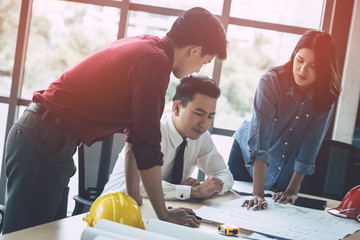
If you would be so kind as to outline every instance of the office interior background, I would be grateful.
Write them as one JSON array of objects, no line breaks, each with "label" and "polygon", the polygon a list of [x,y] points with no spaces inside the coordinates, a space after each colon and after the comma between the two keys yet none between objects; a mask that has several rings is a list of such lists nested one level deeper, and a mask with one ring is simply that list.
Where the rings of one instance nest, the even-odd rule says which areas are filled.
[{"label": "office interior background", "polygon": [[[337,104],[336,113],[326,138],[353,144],[360,149],[360,124],[359,107],[360,73],[359,68],[360,56],[360,0],[178,0],[16,0],[1,0],[0,5],[0,156],[4,159],[4,147],[8,131],[30,102],[33,92],[45,88],[65,71],[93,52],[106,46],[116,39],[143,34],[149,34],[161,37],[165,35],[178,15],[183,11],[196,6],[204,7],[219,17],[227,31],[228,47],[228,59],[222,62],[217,60],[203,67],[200,73],[211,77],[218,82],[222,92],[218,101],[213,126],[210,131],[218,148],[226,161],[233,141],[231,137],[233,133],[243,120],[251,115],[251,107],[255,91],[259,78],[268,68],[284,63],[288,60],[297,41],[304,32],[311,29],[325,30],[333,35],[336,44],[339,66],[343,81],[343,92]],[[0,204],[6,202],[6,181],[4,160],[0,167]],[[173,93],[179,80],[171,76],[164,112],[170,112]],[[72,198],[77,192],[77,175],[71,179],[69,198],[69,211],[73,208],[74,202]]]}]

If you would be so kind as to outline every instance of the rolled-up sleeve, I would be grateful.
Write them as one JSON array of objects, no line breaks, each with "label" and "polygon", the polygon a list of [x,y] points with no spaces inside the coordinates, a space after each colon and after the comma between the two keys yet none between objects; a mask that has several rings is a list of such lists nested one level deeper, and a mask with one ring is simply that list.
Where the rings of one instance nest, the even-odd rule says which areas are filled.
[{"label": "rolled-up sleeve", "polygon": [[322,113],[316,116],[312,121],[303,139],[300,149],[298,157],[295,161],[294,168],[295,171],[308,175],[314,174],[315,169],[315,163],[316,157],[320,149],[322,143],[330,124],[332,118],[334,105],[328,112]]},{"label": "rolled-up sleeve", "polygon": [[[168,182],[164,181],[162,181],[163,195],[165,200],[183,200],[190,199],[191,193],[191,186],[183,185],[178,185],[172,184]],[[143,197],[148,197],[146,192],[145,189],[141,183],[141,185],[140,192]]]},{"label": "rolled-up sleeve", "polygon": [[137,165],[139,170],[143,170],[148,169],[154,166],[163,164],[163,156],[160,144],[161,140],[160,123],[160,119],[164,109],[165,95],[168,84],[171,71],[171,66],[169,66],[169,61],[162,56],[154,54],[152,54],[140,60],[132,71],[132,92],[132,118],[131,135],[132,147],[135,157]]}]

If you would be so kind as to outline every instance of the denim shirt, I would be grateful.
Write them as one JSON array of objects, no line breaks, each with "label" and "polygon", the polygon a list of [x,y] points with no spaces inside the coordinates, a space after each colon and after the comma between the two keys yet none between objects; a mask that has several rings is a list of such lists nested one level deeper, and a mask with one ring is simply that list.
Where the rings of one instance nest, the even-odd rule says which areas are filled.
[{"label": "denim shirt", "polygon": [[304,99],[302,100],[295,90],[294,85],[295,84],[291,73],[278,75],[274,69],[269,69],[261,78],[254,98],[252,119],[245,120],[233,136],[238,143],[241,149],[246,167],[252,177],[253,175],[253,164],[254,158],[264,161],[268,164],[265,180],[265,189],[268,189],[276,183],[276,190],[285,190],[293,175],[294,171],[308,175],[314,174],[315,168],[315,159],[328,128],[331,121],[334,105],[326,112],[319,113],[314,108],[311,101],[314,97],[314,90],[310,89]]}]

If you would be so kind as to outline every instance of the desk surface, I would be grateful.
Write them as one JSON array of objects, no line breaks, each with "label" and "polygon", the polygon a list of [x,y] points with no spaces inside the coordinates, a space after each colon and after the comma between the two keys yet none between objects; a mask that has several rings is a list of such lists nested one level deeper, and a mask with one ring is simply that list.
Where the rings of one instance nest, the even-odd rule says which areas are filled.
[{"label": "desk surface", "polygon": [[[45,224],[7,234],[0,236],[0,240],[20,240],[24,239],[29,240],[46,240],[50,239],[55,240],[61,240],[76,239],[80,240],[82,231],[86,227],[86,223],[82,219],[85,215],[83,214],[77,216],[71,217]],[[229,192],[222,196],[217,196],[206,200],[170,201],[166,201],[166,205],[174,207],[186,207],[194,209],[198,209],[203,206],[210,206],[213,204],[220,203],[242,197],[234,192]],[[148,199],[144,199],[143,204],[140,208],[144,222],[151,218],[156,218],[156,215]],[[200,226],[200,231],[213,232],[217,230],[217,226],[202,223]],[[327,202],[327,207],[336,207],[341,202],[329,199],[325,199]],[[252,232],[244,230],[241,230],[241,236],[248,236]],[[307,196],[309,195],[299,194],[301,196]],[[311,196],[309,197],[318,198]]]}]

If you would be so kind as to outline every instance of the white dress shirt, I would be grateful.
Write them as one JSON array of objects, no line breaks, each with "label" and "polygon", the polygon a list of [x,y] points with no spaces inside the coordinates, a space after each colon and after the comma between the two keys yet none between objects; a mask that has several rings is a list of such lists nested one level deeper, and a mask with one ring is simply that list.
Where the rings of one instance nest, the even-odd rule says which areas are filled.
[{"label": "white dress shirt", "polygon": [[[196,166],[204,172],[208,176],[213,176],[220,179],[224,184],[222,191],[218,194],[223,194],[231,189],[234,182],[233,177],[228,167],[225,163],[223,158],[216,148],[212,140],[210,133],[207,131],[195,140],[187,138],[187,145],[184,154],[184,164],[182,180],[190,178]],[[171,113],[162,116],[161,122],[161,133],[162,135],[161,148],[164,155],[164,163],[161,168],[162,184],[165,199],[170,200],[179,199],[184,200],[190,198],[191,186],[181,185],[175,185],[170,183],[171,177],[171,171],[174,163],[174,159],[178,146],[182,143],[183,139],[181,135],[177,131],[174,126],[172,120]],[[104,188],[102,195],[110,192],[117,191],[126,192],[124,161],[124,148],[121,152],[107,183]],[[140,192],[143,197],[147,197],[146,192],[142,184],[140,187]]]}]

